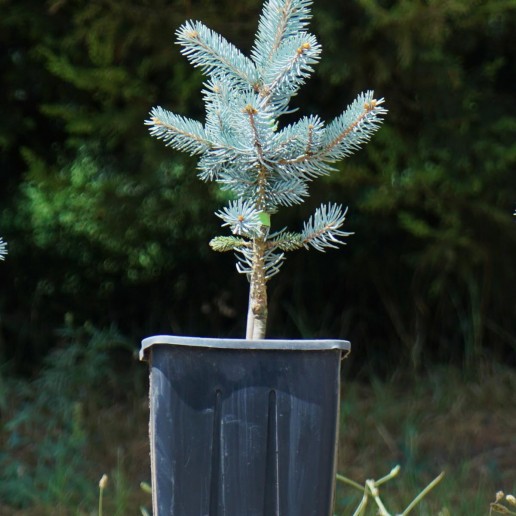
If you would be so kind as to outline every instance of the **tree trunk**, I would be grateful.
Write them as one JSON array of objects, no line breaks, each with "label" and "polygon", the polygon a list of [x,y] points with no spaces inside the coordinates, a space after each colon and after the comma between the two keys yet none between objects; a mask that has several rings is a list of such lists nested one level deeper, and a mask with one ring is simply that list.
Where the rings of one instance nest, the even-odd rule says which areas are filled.
[{"label": "tree trunk", "polygon": [[265,262],[266,241],[265,236],[262,238],[257,238],[253,244],[253,262],[250,280],[249,306],[248,310],[246,339],[251,340],[256,340],[265,338],[268,311],[267,306],[267,296]]}]

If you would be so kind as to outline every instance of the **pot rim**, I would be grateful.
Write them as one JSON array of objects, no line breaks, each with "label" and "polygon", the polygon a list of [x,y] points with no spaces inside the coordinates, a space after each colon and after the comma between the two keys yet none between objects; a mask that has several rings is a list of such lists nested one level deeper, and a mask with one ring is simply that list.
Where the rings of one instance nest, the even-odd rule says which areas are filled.
[{"label": "pot rim", "polygon": [[143,339],[141,345],[139,356],[141,361],[147,360],[147,355],[151,347],[155,345],[165,345],[238,350],[254,350],[305,351],[316,351],[339,350],[346,352],[345,356],[350,352],[351,348],[350,342],[345,340],[331,339],[266,339],[254,340],[227,338],[211,338],[168,335],[157,335]]}]

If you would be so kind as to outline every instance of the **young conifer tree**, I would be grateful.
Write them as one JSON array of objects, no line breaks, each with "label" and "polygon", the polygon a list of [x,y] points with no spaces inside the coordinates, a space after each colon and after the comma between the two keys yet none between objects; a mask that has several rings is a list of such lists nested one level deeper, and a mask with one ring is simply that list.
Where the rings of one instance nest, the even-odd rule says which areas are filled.
[{"label": "young conifer tree", "polygon": [[0,260],[4,260],[6,255],[8,254],[7,251],[7,245],[0,236]]},{"label": "young conifer tree", "polygon": [[198,21],[187,21],[177,31],[177,43],[182,46],[182,52],[194,66],[199,67],[208,77],[203,93],[206,110],[205,124],[157,107],[152,110],[150,120],[146,121],[152,135],[174,148],[200,157],[198,166],[200,179],[207,181],[215,180],[235,198],[227,206],[216,214],[231,231],[232,235],[213,238],[210,244],[215,251],[236,251],[238,271],[247,275],[250,285],[249,304],[246,339],[264,339],[267,320],[267,281],[278,272],[287,252],[311,246],[319,251],[338,246],[349,233],[342,230],[346,212],[339,204],[321,205],[297,233],[285,230],[271,231],[271,217],[279,208],[301,203],[308,195],[309,181],[333,171],[332,164],[351,154],[367,141],[378,128],[384,114],[383,99],[375,99],[371,90],[363,93],[336,119],[326,124],[317,116],[307,116],[280,129],[278,118],[289,112],[289,102],[313,71],[313,67],[320,59],[321,47],[314,36],[307,32],[312,0],[268,0],[264,5],[250,57],[245,56],[233,45]]}]

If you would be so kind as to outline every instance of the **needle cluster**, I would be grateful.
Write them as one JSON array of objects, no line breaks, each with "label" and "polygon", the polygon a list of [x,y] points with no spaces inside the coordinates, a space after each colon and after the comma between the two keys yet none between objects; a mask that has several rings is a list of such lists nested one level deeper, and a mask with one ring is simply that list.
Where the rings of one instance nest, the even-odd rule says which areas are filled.
[{"label": "needle cluster", "polygon": [[5,256],[7,255],[7,245],[0,236],[0,259],[1,261],[5,260]]}]

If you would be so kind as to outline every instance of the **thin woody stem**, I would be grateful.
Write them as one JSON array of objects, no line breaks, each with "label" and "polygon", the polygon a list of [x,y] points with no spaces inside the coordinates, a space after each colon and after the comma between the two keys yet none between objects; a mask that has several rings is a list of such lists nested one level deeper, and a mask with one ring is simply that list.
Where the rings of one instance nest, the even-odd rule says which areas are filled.
[{"label": "thin woody stem", "polygon": [[[265,255],[268,248],[267,237],[269,229],[265,226],[261,226],[260,235],[253,239],[252,269],[250,276],[250,290],[246,338],[251,340],[264,339],[266,330],[268,311],[267,289],[266,284]],[[258,193],[256,204],[257,211],[265,211],[265,195],[267,179],[267,170],[263,165],[258,168],[258,175],[257,179]],[[254,134],[254,145],[261,160],[263,160],[263,153],[254,118],[257,113],[256,109],[249,105],[244,108],[244,112],[249,116],[249,122]]]},{"label": "thin woody stem", "polygon": [[267,304],[267,293],[265,271],[265,253],[267,246],[265,238],[266,234],[266,227],[262,231],[262,236],[255,239],[253,243],[253,259],[251,276],[250,281],[250,289],[247,332],[246,338],[251,340],[262,339],[265,337],[268,313]]}]

